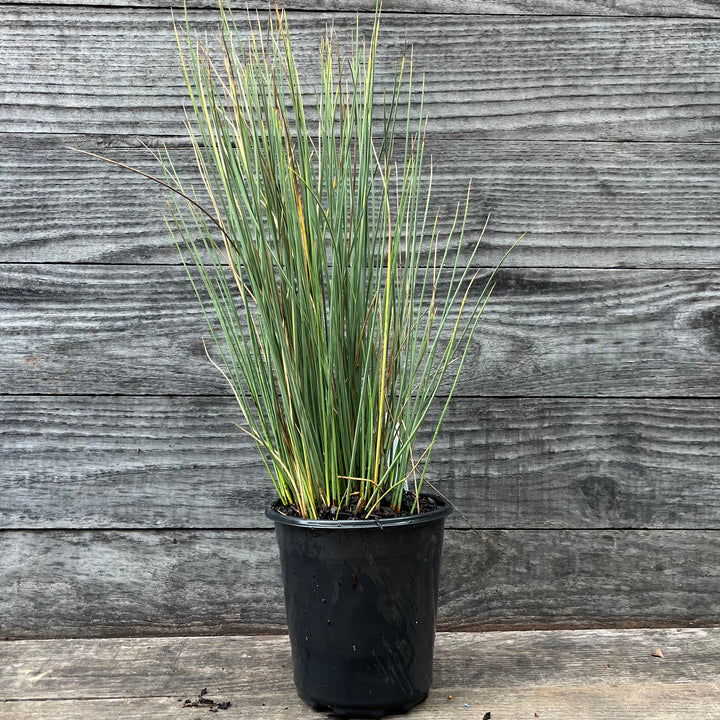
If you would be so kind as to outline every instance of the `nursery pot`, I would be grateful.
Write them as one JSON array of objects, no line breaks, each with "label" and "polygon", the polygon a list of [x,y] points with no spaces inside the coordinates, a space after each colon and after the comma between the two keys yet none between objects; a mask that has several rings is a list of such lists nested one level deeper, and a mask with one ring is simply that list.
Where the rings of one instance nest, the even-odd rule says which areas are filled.
[{"label": "nursery pot", "polygon": [[329,709],[341,717],[378,717],[407,711],[426,698],[431,682],[439,570],[445,517],[452,511],[450,505],[435,497],[438,507],[433,511],[412,516],[378,520],[314,520],[286,517],[270,507],[265,514],[274,522],[279,548],[295,683],[300,697],[315,709]]}]

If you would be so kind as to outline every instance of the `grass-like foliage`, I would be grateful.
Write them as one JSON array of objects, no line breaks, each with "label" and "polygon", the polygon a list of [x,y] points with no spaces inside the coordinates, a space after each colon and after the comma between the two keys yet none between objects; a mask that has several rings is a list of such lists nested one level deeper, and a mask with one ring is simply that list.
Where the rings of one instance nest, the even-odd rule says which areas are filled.
[{"label": "grass-like foliage", "polygon": [[[416,494],[422,488],[432,447],[492,285],[493,272],[482,287],[468,293],[476,276],[470,268],[480,240],[465,249],[463,243],[467,200],[459,205],[449,234],[442,237],[430,208],[431,171],[425,170],[423,89],[413,84],[411,57],[398,60],[393,86],[381,95],[375,87],[380,12],[366,42],[358,29],[348,58],[342,56],[332,29],[327,31],[320,47],[318,88],[311,107],[301,85],[284,12],[271,13],[266,29],[252,25],[240,30],[228,9],[222,6],[219,42],[212,49],[192,36],[188,21],[176,32],[191,109],[188,128],[206,201],[182,183],[167,152],[159,156],[170,209],[169,225],[211,329],[216,348],[213,361],[229,383],[244,417],[240,427],[256,441],[282,503],[294,503],[303,517],[316,517],[319,508],[354,504],[358,518],[370,515],[386,497],[396,509],[406,488]],[[444,400],[428,446],[416,449],[416,439],[442,386]]]}]

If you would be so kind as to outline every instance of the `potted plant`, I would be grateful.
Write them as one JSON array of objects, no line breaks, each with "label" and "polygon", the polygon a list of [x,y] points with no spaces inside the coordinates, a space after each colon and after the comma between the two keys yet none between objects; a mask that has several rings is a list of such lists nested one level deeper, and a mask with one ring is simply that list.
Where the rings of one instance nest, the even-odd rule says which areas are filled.
[{"label": "potted plant", "polygon": [[[463,240],[467,203],[458,206],[449,235],[443,237],[432,211],[425,159],[423,91],[413,84],[411,60],[400,58],[393,82],[381,99],[375,82],[380,12],[366,41],[358,28],[350,56],[342,60],[333,30],[326,31],[318,56],[318,85],[312,102],[303,91],[284,13],[271,13],[266,28],[240,32],[229,10],[220,4],[220,39],[213,51],[193,38],[188,22],[176,33],[191,109],[188,130],[205,199],[181,182],[167,152],[157,154],[163,174],[153,179],[168,191],[169,225],[215,341],[211,362],[225,377],[240,407],[243,431],[257,443],[278,497],[267,510],[279,544],[296,684],[303,700],[341,715],[379,716],[407,710],[425,698],[430,684],[443,524],[452,507],[445,499],[423,492],[429,457],[493,283],[494,272],[472,291],[478,273],[471,268],[480,240],[465,248]],[[428,444],[419,450],[415,443],[432,409],[437,413]]]}]

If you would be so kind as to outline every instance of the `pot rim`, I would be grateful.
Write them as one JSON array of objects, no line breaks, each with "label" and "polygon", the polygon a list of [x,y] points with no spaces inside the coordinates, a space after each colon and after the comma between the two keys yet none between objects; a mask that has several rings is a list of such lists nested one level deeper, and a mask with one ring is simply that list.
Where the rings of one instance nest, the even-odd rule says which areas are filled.
[{"label": "pot rim", "polygon": [[276,523],[298,526],[307,528],[329,530],[364,529],[382,529],[390,527],[417,525],[442,519],[453,513],[453,508],[448,501],[432,493],[421,493],[421,496],[433,498],[441,506],[432,511],[408,516],[379,519],[365,519],[331,520],[315,519],[285,516],[273,507],[278,501],[267,507],[265,511],[266,517]]}]

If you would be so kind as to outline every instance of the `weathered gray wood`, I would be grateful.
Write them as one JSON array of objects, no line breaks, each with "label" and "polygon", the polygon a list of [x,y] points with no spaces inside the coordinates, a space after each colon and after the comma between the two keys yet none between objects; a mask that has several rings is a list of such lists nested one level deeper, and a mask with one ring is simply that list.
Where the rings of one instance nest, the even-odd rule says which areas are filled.
[{"label": "weathered gray wood", "polygon": [[2,555],[0,602],[3,607],[0,635],[62,637],[216,633],[266,631],[284,623],[284,610],[275,543],[272,531],[144,532],[67,532],[33,533],[3,532],[0,536]]},{"label": "weathered gray wood", "polygon": [[716,624],[720,605],[714,595],[720,587],[720,572],[717,565],[720,536],[714,531],[483,531],[485,542],[481,546],[471,532],[449,531],[445,548],[441,594],[441,617],[444,629],[560,628],[577,626],[632,627],[662,624]]},{"label": "weathered gray wood", "polygon": [[[554,720],[606,720],[610,716],[615,720],[637,720],[641,718],[656,720],[686,720],[690,717],[700,720],[718,720],[720,713],[716,709],[720,704],[720,690],[716,684],[695,682],[645,686],[633,684],[596,687],[591,686],[538,688],[466,688],[460,680],[456,686],[431,690],[428,699],[412,711],[412,719],[456,720],[459,715],[479,720],[489,711],[493,718],[545,717]],[[81,717],[96,720],[156,720],[160,717],[186,719],[190,711],[181,709],[177,698],[145,698],[130,697],[123,699],[102,700],[32,701],[0,704],[0,720],[76,720]],[[330,715],[319,715],[300,700],[293,689],[270,694],[238,696],[235,691],[215,700],[231,698],[232,706],[221,714],[222,720],[288,720],[315,720],[319,717],[335,717]]]},{"label": "weathered gray wood", "polygon": [[[455,718],[461,711],[477,719],[490,711],[494,717],[608,718],[608,712],[620,719],[714,718],[720,695],[716,657],[720,647],[719,630],[633,630],[619,631],[441,633],[437,636],[433,688],[427,701],[413,711],[413,718]],[[204,686],[213,700],[230,700],[232,706],[222,714],[224,718],[310,718],[318,716],[298,700],[291,681],[289,644],[286,637],[228,637],[15,642],[0,646],[8,670],[2,693],[9,702],[0,703],[0,718],[68,718],[73,717],[122,718],[185,717],[180,706],[186,695],[193,699]],[[656,647],[664,648],[665,660],[650,656]]]},{"label": "weathered gray wood", "polygon": [[[720,528],[720,400],[696,400],[459,398],[451,407],[435,448],[429,479],[479,528]],[[240,418],[233,399],[222,397],[0,397],[0,463],[3,479],[0,527],[22,529],[59,528],[103,529],[124,528],[243,528],[270,527],[262,512],[274,491],[254,447],[232,423]],[[445,522],[447,527],[467,527],[455,514]]]},{"label": "weathered gray wood", "polygon": [[[282,628],[285,617],[272,531],[215,531],[3,532],[0,536],[0,602],[4,609],[0,622],[0,634],[13,637],[97,637],[130,635],[231,633]],[[440,595],[439,628],[452,630],[695,625],[715,625],[720,609],[719,531],[588,531],[550,530],[484,531],[482,540],[469,531],[448,530],[446,536]]]},{"label": "weathered gray wood", "polygon": [[[715,445],[720,417],[710,408],[716,401],[564,399],[477,399],[458,399],[446,417],[436,448],[430,477],[476,527],[505,528],[643,528],[717,528],[720,447]],[[462,528],[461,520],[454,515],[447,525]]]},{"label": "weathered gray wood", "polygon": [[[593,15],[663,17],[720,17],[720,9],[716,0],[689,0],[685,2],[678,0],[403,0],[384,0],[383,7],[386,12],[421,13],[540,15]],[[282,0],[276,4],[289,10],[337,11],[344,12],[374,12],[375,0]],[[148,7],[148,0],[83,0],[84,6]],[[3,0],[6,5],[76,5],[78,0]],[[216,0],[187,0],[187,6],[194,9],[218,7]],[[241,6],[260,11],[267,9],[267,2],[250,0]],[[161,7],[164,3],[157,1],[152,7]]]},{"label": "weathered gray wood", "polygon": [[[450,15],[386,15],[382,45],[396,55],[407,39],[415,45],[415,68],[426,73],[426,105],[430,118],[429,132],[462,135],[471,131],[484,138],[519,139],[716,141],[720,127],[717,109],[719,84],[713,71],[720,63],[720,44],[716,21],[699,19],[556,18]],[[0,126],[8,133],[91,133],[170,137],[182,134],[182,93],[169,11],[43,6],[7,6],[0,10],[0,44],[6,69],[0,87],[7,101],[0,108]],[[305,68],[308,51],[316,54],[318,30],[331,15],[299,13],[292,17],[299,63]],[[199,28],[216,25],[216,13],[200,11],[191,14]],[[355,24],[354,14],[334,15],[339,32],[346,34]]]},{"label": "weathered gray wood", "polygon": [[[208,687],[208,695],[250,695],[294,690],[292,677],[286,671],[291,661],[288,636],[240,636],[43,640],[22,640],[0,643],[0,652],[6,668],[1,696],[6,700],[74,699],[81,687],[84,699],[123,698],[136,692],[138,679],[142,677],[145,697],[179,696]],[[628,684],[647,685],[718,681],[717,655],[720,650],[720,628],[658,629],[482,632],[439,632],[436,637],[434,687],[539,688]],[[659,647],[665,656],[662,661],[650,654]]]},{"label": "weathered gray wood", "polygon": [[[525,229],[532,235],[511,261],[519,266],[654,267],[668,271],[514,271],[504,275],[489,311],[435,461],[444,489],[480,526],[524,529],[447,533],[441,616],[442,627],[541,627],[718,622],[718,530],[717,505],[719,342],[718,228],[718,20],[681,20],[680,16],[720,17],[719,3],[637,0],[417,0],[403,5],[388,1],[384,42],[392,57],[407,37],[416,45],[416,68],[428,71],[427,96],[440,205],[447,209],[462,192],[464,174],[478,178],[471,230],[476,230],[488,209],[494,217],[486,265],[497,249]],[[147,185],[62,151],[65,143],[126,153],[139,139],[180,141],[182,90],[165,2],[151,8],[142,0],[26,2],[0,4],[0,217],[0,261],[11,263],[0,270],[2,439],[0,517],[18,529],[0,534],[0,626],[14,637],[256,631],[282,628],[283,614],[272,533],[262,529],[230,530],[256,524],[260,468],[248,445],[225,420],[226,390],[206,362],[199,336],[207,334],[156,212],[161,202]],[[484,708],[485,690],[468,690],[469,712],[552,717],[711,717],[717,705],[717,677],[704,675],[679,686],[638,686],[628,674],[619,688],[504,689],[502,705]],[[177,699],[160,695],[151,701],[100,700],[0,703],[0,717],[128,717],[175,713]],[[291,19],[303,61],[330,17],[346,37],[358,9],[369,22],[368,2],[293,0]],[[446,694],[459,695],[485,658],[458,649],[462,683],[433,701],[432,717],[456,716],[464,707],[445,704]],[[265,717],[285,716],[298,706],[291,689],[267,697]],[[258,696],[236,704],[235,716],[256,718],[262,706]],[[566,526],[619,528],[643,525],[697,530],[568,530]],[[217,13],[202,9],[191,13],[197,28],[214,26]],[[26,264],[70,261],[124,263],[93,268]],[[536,650],[537,666],[554,670],[567,647],[553,657]],[[673,667],[669,662],[643,657],[649,674]],[[612,657],[585,647],[585,657],[612,667]],[[136,649],[125,661],[148,674]],[[573,399],[572,395],[616,395],[619,399]],[[594,17],[605,14],[647,16],[636,20]],[[212,8],[215,0],[195,0],[193,7]],[[82,397],[38,397],[66,391]],[[28,679],[42,685],[42,669]]]},{"label": "weathered gray wood", "polygon": [[[720,267],[720,243],[716,240],[720,219],[717,198],[720,194],[720,144],[584,143],[581,151],[577,143],[485,141],[464,137],[429,140],[428,151],[433,157],[433,192],[444,230],[450,226],[456,202],[464,200],[468,181],[472,179],[472,201],[466,237],[477,238],[489,213],[491,220],[479,263],[495,263],[509,245],[523,232],[529,233],[507,264],[520,266],[635,267]],[[96,150],[96,142],[82,137],[69,138],[52,136],[41,143],[35,138],[9,138],[0,149],[0,214],[6,219],[0,230],[0,260],[16,262],[179,262],[162,218],[167,209],[160,191],[146,180],[67,150],[69,144]],[[157,173],[157,166],[145,150],[111,148],[101,151],[122,162]],[[175,163],[184,178],[194,178],[189,150],[175,150]]]},{"label": "weathered gray wood", "polygon": [[[720,383],[720,279],[715,271],[667,271],[503,270],[482,321],[480,331],[466,364],[461,395],[496,395],[717,396]],[[0,357],[0,393],[145,394],[227,394],[223,378],[208,364],[201,338],[209,335],[182,269],[176,266],[91,266],[19,264],[0,266],[0,284],[3,288],[3,353]]]}]

